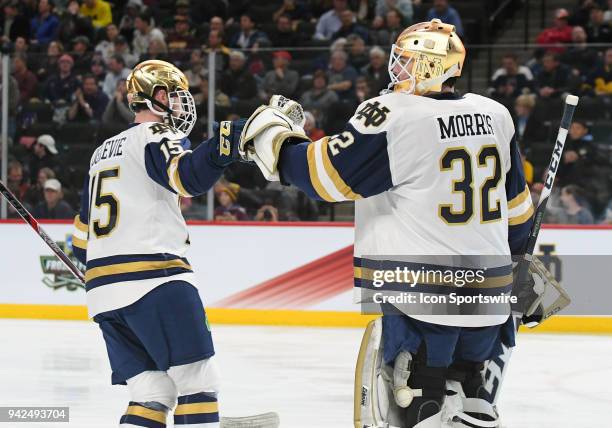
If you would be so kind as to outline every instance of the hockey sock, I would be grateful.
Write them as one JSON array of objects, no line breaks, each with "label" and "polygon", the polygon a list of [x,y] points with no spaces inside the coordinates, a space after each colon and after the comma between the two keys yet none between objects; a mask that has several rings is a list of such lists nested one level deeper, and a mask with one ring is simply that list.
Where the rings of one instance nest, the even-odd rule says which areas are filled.
[{"label": "hockey sock", "polygon": [[205,393],[203,392],[194,394],[178,397],[178,404],[174,412],[174,423],[175,427],[187,426],[190,428],[219,428],[219,418],[218,403],[216,394],[212,393]]},{"label": "hockey sock", "polygon": [[164,406],[162,405],[155,406],[155,409],[143,405],[135,402],[130,402],[125,414],[120,418],[120,427],[136,427],[159,428],[166,428],[166,411]]}]

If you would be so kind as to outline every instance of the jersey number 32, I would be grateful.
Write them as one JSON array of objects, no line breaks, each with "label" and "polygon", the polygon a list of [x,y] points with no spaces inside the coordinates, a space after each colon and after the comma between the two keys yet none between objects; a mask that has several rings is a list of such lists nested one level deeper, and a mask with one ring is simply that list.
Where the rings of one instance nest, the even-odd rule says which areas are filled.
[{"label": "jersey number 32", "polygon": [[[452,181],[452,194],[462,194],[463,201],[462,206],[456,207],[452,204],[439,204],[438,213],[441,219],[450,225],[466,224],[472,219],[475,209],[475,200],[473,156],[466,147],[454,147],[446,150],[440,159],[440,171],[452,171],[458,164],[463,170],[463,179]],[[486,223],[501,220],[501,210],[499,198],[495,202],[493,207],[490,203],[490,193],[496,189],[501,178],[501,162],[499,153],[495,145],[486,145],[481,148],[475,157],[476,168],[486,168],[492,161],[493,165],[493,174],[485,179],[480,185],[477,193],[480,200],[480,223]]]}]

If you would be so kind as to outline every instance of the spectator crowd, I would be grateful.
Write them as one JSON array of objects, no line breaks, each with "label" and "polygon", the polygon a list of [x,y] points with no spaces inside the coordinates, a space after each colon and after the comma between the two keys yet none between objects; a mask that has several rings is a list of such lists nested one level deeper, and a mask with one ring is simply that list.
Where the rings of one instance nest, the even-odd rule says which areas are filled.
[{"label": "spectator crowd", "polygon": [[533,198],[537,200],[550,155],[550,142],[556,137],[564,96],[570,93],[581,97],[568,137],[554,192],[549,203],[547,222],[588,224],[604,222],[612,224],[612,51],[611,2],[581,0],[576,2],[573,11],[562,8],[551,11],[551,26],[542,30],[535,39],[535,47],[522,63],[516,53],[510,52],[503,55],[500,66],[491,77],[488,94],[508,107],[515,117],[516,137],[523,154],[527,179],[531,187]]},{"label": "spectator crowd", "polygon": [[[11,53],[11,76],[9,80],[9,135],[11,142],[8,174],[10,187],[40,218],[68,218],[74,215],[92,151],[105,139],[121,131],[134,119],[127,103],[125,81],[133,65],[150,58],[171,61],[186,73],[197,105],[198,122],[190,137],[195,146],[206,138],[209,96],[214,99],[216,121],[247,116],[274,93],[297,99],[306,109],[306,133],[314,140],[340,131],[357,106],[389,86],[387,67],[389,49],[403,29],[415,22],[437,18],[454,25],[462,38],[468,31],[458,11],[461,1],[435,0],[115,0],[3,0],[0,23],[3,51]],[[544,165],[537,159],[537,145],[549,139],[538,112],[552,110],[545,103],[558,101],[568,91],[602,101],[602,111],[609,110],[612,93],[612,57],[609,2],[586,0],[577,2],[574,10],[558,9],[554,14],[554,24],[537,36],[538,49],[523,62],[513,53],[506,54],[491,79],[488,95],[507,105],[515,116],[518,139],[535,197]],[[605,220],[610,198],[610,144],[604,150],[591,121],[583,120],[572,125],[556,206],[550,221],[595,222]],[[329,212],[329,205],[313,202],[297,190],[266,182],[256,168],[235,163],[215,187],[215,220],[316,220]],[[205,197],[181,201],[182,211],[187,219],[206,219]],[[212,70],[207,57],[214,51],[215,61]],[[212,76],[216,82],[213,95],[208,90]]]}]

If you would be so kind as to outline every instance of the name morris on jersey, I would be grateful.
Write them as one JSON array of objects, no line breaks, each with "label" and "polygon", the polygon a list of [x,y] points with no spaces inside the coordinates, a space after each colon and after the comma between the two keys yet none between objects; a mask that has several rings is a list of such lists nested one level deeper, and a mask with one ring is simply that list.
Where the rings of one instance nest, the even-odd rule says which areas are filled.
[{"label": "name morris on jersey", "polygon": [[439,133],[440,141],[455,139],[463,137],[467,137],[487,135],[495,135],[492,123],[492,119],[489,114],[472,113],[470,114],[461,114],[446,116],[442,116],[436,117]]}]

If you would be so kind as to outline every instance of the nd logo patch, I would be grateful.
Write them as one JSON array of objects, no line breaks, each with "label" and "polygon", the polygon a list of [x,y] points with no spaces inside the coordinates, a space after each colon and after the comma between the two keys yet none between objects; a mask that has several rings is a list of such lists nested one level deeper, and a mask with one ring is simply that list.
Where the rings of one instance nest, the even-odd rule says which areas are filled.
[{"label": "nd logo patch", "polygon": [[383,124],[387,118],[387,114],[391,111],[386,107],[380,105],[379,101],[367,103],[361,110],[357,112],[356,117],[357,120],[362,120],[365,127],[373,126],[377,127]]},{"label": "nd logo patch", "polygon": [[[41,268],[44,275],[42,282],[48,287],[57,290],[64,287],[69,291],[74,291],[80,289],[84,289],[84,285],[77,279],[73,275],[55,255],[42,255],[40,258]],[[57,244],[81,271],[85,273],[85,267],[74,255],[72,249],[72,239],[71,235],[67,235],[65,242],[59,241]]]}]

